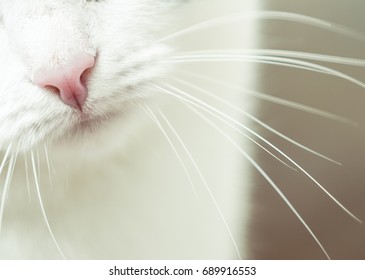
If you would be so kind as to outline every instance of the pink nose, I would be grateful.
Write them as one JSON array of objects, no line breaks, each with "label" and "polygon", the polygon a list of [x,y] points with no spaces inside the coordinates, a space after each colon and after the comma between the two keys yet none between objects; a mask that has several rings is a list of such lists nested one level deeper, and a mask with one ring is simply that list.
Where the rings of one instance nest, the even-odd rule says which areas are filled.
[{"label": "pink nose", "polygon": [[39,68],[34,74],[32,81],[34,84],[47,89],[53,89],[59,96],[62,102],[76,109],[81,110],[84,104],[88,94],[88,90],[86,86],[85,76],[90,68],[95,64],[95,57],[86,53],[79,53],[73,57],[65,64],[61,65],[55,69]]}]

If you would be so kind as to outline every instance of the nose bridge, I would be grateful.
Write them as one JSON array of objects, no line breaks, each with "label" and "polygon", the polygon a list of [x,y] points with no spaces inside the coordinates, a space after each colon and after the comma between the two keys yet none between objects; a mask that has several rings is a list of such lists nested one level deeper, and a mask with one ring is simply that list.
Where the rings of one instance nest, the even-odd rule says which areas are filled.
[{"label": "nose bridge", "polygon": [[[42,5],[36,0],[33,8],[29,9],[23,7],[18,11],[14,11],[14,16],[7,16],[5,24],[9,32],[10,40],[16,51],[28,67],[33,70],[40,67],[55,68],[69,60],[75,53],[83,52],[95,55],[96,52],[90,40],[87,15],[85,10],[77,5],[64,1],[64,4],[57,0],[53,2],[42,1],[46,4]],[[25,2],[24,6],[28,5]]]},{"label": "nose bridge", "polygon": [[[50,20],[39,40],[41,47],[39,50],[44,50],[43,53],[38,52],[36,56],[40,58],[38,61],[38,67],[58,68],[60,65],[64,64],[68,61],[77,53],[81,52],[88,53],[95,56],[95,49],[93,48],[88,35],[87,24],[81,19],[75,19],[69,18],[65,15],[61,15],[54,18],[50,18]],[[44,24],[47,24],[45,21]]]}]

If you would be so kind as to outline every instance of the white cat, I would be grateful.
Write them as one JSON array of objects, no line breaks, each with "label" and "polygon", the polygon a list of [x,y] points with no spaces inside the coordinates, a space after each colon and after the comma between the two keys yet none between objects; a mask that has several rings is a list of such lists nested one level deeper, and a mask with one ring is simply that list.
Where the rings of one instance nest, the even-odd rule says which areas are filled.
[{"label": "white cat", "polygon": [[[351,202],[333,197],[326,190],[333,183],[322,185],[322,169],[329,169],[334,181],[340,181],[338,162],[299,144],[294,139],[304,140],[303,134],[309,138],[302,143],[314,142],[313,130],[303,133],[304,127],[321,122],[317,139],[329,128],[328,119],[338,125],[354,125],[353,121],[343,116],[255,91],[268,85],[273,93],[282,85],[299,91],[300,85],[291,86],[293,75],[310,85],[307,74],[312,73],[316,78],[313,87],[318,88],[318,79],[332,77],[335,85],[341,81],[361,91],[360,82],[338,72],[318,60],[355,65],[363,61],[297,52],[271,50],[279,48],[287,49],[291,40],[300,42],[304,26],[308,26],[311,35],[321,29],[344,42],[348,39],[361,41],[363,36],[353,30],[318,19],[283,12],[259,11],[261,3],[274,8],[278,1],[268,3],[252,0],[199,0],[195,1],[151,0],[112,0],[96,1],[74,0],[0,0],[0,219],[0,259],[234,259],[254,256],[280,258],[282,248],[289,246],[289,253],[305,251],[298,243],[310,244],[316,258],[347,256],[336,249],[348,246],[338,228],[349,220],[357,227],[360,210],[352,214]],[[262,183],[300,228],[291,230],[283,215],[279,216],[272,209],[273,197],[263,200],[256,187],[261,181],[256,177],[261,177]],[[288,112],[279,120],[280,111],[266,111],[266,107],[257,105],[259,99],[291,108],[298,115],[304,112],[305,126]],[[318,225],[330,224],[328,217],[335,217],[336,233],[321,234]],[[273,128],[268,126],[276,122],[292,127],[286,137]],[[313,188],[316,195],[302,201],[302,186]],[[276,225],[261,228],[257,237],[251,230],[261,223]],[[273,47],[259,50],[266,34]],[[353,238],[354,245],[362,255],[362,238]],[[300,39],[292,35],[288,39],[282,35],[293,27]],[[280,30],[280,37],[266,27],[272,23]],[[300,151],[314,159],[303,165]],[[275,254],[256,253],[271,247]],[[307,214],[296,209],[304,201]],[[260,66],[275,64],[274,71]],[[285,139],[285,144],[273,145],[278,139]],[[317,13],[321,10],[319,4],[313,2]],[[300,156],[292,156],[292,146]],[[253,211],[251,205],[252,201],[259,206]],[[330,206],[320,207],[323,200]],[[345,222],[336,220],[342,215]],[[297,130],[299,135],[289,138]]]},{"label": "white cat", "polygon": [[[229,47],[255,46],[253,21],[246,21],[238,37],[232,31],[232,26],[213,28],[204,35],[194,32],[168,37],[184,27],[239,10],[248,11],[255,8],[254,1],[229,1],[224,10],[220,5],[211,4],[208,12],[206,0],[183,4],[179,1],[125,0],[86,1],[76,0],[53,0],[21,1],[0,1],[1,24],[0,29],[0,145],[3,159],[1,167],[2,189],[0,217],[1,225],[0,258],[43,259],[56,258],[84,259],[125,258],[129,259],[158,258],[241,258],[245,256],[243,230],[248,211],[246,203],[248,175],[243,172],[241,155],[237,150],[243,142],[236,131],[225,132],[227,125],[218,122],[205,112],[201,104],[193,99],[216,101],[185,82],[197,84],[195,75],[202,73],[217,79],[248,85],[254,74],[252,67],[228,64],[213,68],[208,64],[180,65],[172,55],[177,48],[181,52],[209,48],[221,48],[222,39]],[[242,105],[242,95],[222,92],[221,98]],[[224,112],[234,119],[237,115],[231,108]],[[198,86],[210,91],[209,87],[200,82]],[[193,96],[189,97],[178,91],[176,87]]]}]

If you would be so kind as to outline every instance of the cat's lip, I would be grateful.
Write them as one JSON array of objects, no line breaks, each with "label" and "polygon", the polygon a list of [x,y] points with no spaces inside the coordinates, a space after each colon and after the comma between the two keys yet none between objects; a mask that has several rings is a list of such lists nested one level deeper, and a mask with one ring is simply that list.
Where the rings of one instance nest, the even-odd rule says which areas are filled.
[{"label": "cat's lip", "polygon": [[90,126],[94,126],[103,122],[109,118],[105,116],[98,116],[82,113],[77,124],[77,126],[83,127]]},{"label": "cat's lip", "polygon": [[77,129],[86,129],[95,128],[99,126],[103,126],[104,125],[116,116],[118,114],[115,112],[104,112],[102,115],[98,114],[98,115],[83,111],[84,112],[80,112],[78,119],[79,117],[79,119],[76,125]]}]

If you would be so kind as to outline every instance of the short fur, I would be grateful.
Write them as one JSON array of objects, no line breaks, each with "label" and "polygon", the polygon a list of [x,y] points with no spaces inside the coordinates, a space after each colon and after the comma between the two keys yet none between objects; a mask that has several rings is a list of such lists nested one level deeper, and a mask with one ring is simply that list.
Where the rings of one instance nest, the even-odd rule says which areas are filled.
[{"label": "short fur", "polygon": [[[176,29],[177,14],[193,14],[194,9],[201,9],[206,4],[192,3],[190,7],[176,1],[148,0],[108,0],[102,1],[46,0],[29,1],[18,0],[14,1],[1,1],[0,50],[0,148],[3,154],[9,149],[8,166],[3,169],[3,212],[0,243],[0,258],[125,258],[129,259],[152,258],[244,258],[245,249],[242,230],[247,212],[242,184],[249,176],[241,174],[242,162],[234,146],[224,144],[226,140],[179,101],[162,93],[158,102],[149,101],[150,97],[160,93],[156,86],[161,86],[170,77],[174,77],[166,62],[167,55],[176,45],[188,47],[195,43],[199,45],[199,36],[173,41],[172,46],[157,41]],[[89,94],[82,113],[62,103],[58,96],[33,84],[30,79],[38,67],[53,68],[67,60],[75,50],[96,55],[96,63],[87,82]],[[250,76],[246,68],[240,67],[233,75],[223,67],[213,70],[208,66],[205,70],[224,79],[249,82]],[[230,36],[239,46],[255,44],[251,34],[253,27],[248,25],[242,36]],[[233,8],[252,9],[254,1],[234,1]],[[169,127],[169,122],[173,125],[193,156],[186,152],[184,145]],[[11,161],[17,159],[10,185],[5,182],[12,172]],[[170,131],[167,138],[158,126]],[[235,102],[243,102],[240,98],[226,97]],[[234,133],[230,133],[231,140],[241,138]]]}]

